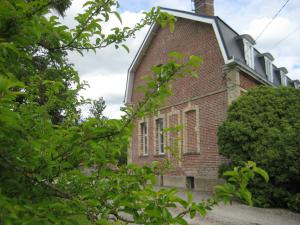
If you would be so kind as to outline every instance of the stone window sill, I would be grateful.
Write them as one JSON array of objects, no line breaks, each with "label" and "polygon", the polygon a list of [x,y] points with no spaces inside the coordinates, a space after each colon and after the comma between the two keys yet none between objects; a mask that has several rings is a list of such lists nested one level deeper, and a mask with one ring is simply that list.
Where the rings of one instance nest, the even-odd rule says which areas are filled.
[{"label": "stone window sill", "polygon": [[200,153],[198,152],[187,152],[182,154],[185,156],[186,155],[200,155]]}]

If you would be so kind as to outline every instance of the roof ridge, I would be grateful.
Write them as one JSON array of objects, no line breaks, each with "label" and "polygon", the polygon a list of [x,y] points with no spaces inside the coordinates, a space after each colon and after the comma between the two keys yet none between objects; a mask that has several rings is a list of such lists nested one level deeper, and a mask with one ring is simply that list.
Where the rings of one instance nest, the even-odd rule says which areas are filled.
[{"label": "roof ridge", "polygon": [[213,16],[203,15],[205,14],[201,15],[193,12],[183,10],[175,9],[164,7],[160,7],[161,9],[171,11],[184,13],[200,17],[205,18],[209,18],[213,19],[217,17],[218,16]]}]

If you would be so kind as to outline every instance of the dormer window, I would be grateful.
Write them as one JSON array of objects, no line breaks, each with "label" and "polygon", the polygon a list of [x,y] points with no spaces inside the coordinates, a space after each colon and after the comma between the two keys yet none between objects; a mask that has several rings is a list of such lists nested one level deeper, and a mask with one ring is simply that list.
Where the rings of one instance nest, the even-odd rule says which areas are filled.
[{"label": "dormer window", "polygon": [[265,70],[267,77],[270,82],[273,82],[274,78],[273,77],[273,66],[272,61],[274,60],[273,56],[269,53],[264,53],[263,55],[265,63]]},{"label": "dormer window", "polygon": [[249,67],[253,69],[255,68],[254,53],[254,49],[255,41],[250,35],[246,34],[242,35],[240,35],[239,38],[240,39],[243,41],[244,51],[244,56],[246,63]]},{"label": "dormer window", "polygon": [[300,81],[298,80],[294,80],[294,86],[296,89],[300,89]]},{"label": "dormer window", "polygon": [[288,73],[287,69],[285,67],[281,67],[280,69],[279,67],[281,81],[281,85],[283,86],[287,86],[287,78],[286,74]]},{"label": "dormer window", "polygon": [[244,55],[245,53],[244,58],[245,56],[246,63],[250,68],[254,69],[254,50],[253,46],[250,42],[245,39],[244,40]]},{"label": "dormer window", "polygon": [[265,59],[265,63],[266,73],[269,81],[273,82],[273,71],[272,64],[271,60],[267,59]]}]

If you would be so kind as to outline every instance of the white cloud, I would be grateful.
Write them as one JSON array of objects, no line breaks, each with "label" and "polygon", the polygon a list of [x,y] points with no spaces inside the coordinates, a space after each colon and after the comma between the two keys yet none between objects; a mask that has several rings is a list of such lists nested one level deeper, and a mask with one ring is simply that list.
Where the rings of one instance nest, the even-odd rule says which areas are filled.
[{"label": "white cloud", "polygon": [[[257,49],[263,52],[268,52],[272,53],[275,59],[274,64],[279,67],[285,66],[289,71],[289,77],[292,79],[300,79],[299,69],[295,68],[295,65],[299,63],[299,59],[300,45],[298,39],[300,32],[294,34],[293,32],[299,25],[294,21],[286,17],[277,17],[266,30],[261,37],[257,42]],[[258,36],[261,32],[270,22],[272,18],[261,18],[259,19],[255,19],[250,22],[248,27],[244,33],[249,33],[254,38]],[[289,38],[285,40],[285,37],[289,34],[293,34]],[[283,39],[285,41],[280,42]]]},{"label": "white cloud", "polygon": [[[96,54],[92,52],[85,53],[83,57],[76,53],[70,53],[69,58],[70,62],[74,63],[76,69],[78,70],[82,80],[86,80],[89,84],[90,88],[83,90],[80,94],[87,98],[95,99],[103,96],[107,103],[107,107],[103,114],[111,118],[119,118],[122,113],[119,110],[123,103],[123,97],[125,92],[128,68],[135,55],[136,50],[140,45],[147,31],[147,28],[142,29],[135,37],[128,40],[125,44],[132,50],[128,54],[123,48],[116,50],[114,46],[99,50]],[[126,11],[121,13],[122,19],[122,26],[116,17],[113,17],[103,28],[104,31],[109,33],[111,28],[115,27],[134,26],[143,16],[142,12],[132,12]],[[71,8],[67,11],[67,17],[64,18],[64,22],[71,27],[76,23],[71,18],[81,11],[81,6],[84,1],[82,0],[76,0]],[[88,108],[84,107],[83,112],[84,116],[87,116],[88,112]]]}]

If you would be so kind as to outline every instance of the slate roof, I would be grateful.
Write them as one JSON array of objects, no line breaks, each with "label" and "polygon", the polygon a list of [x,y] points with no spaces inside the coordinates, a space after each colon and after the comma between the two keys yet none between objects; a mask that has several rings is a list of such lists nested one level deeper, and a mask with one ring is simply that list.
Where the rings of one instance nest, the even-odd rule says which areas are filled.
[{"label": "slate roof", "polygon": [[[239,34],[218,16],[213,16],[201,15],[190,12],[179,10],[167,8],[163,8],[161,9],[172,12],[179,12],[196,16],[204,18],[210,18],[215,20],[223,43],[225,48],[225,51],[227,55],[228,59],[233,59],[233,60],[242,64],[248,67],[245,60],[244,55],[244,50],[243,43],[237,39],[243,35]],[[264,55],[260,52],[254,47],[254,60],[255,64],[254,69],[255,74],[259,75],[262,79],[269,83],[266,72],[265,68]],[[276,86],[280,86],[281,84],[280,69],[273,64],[273,78],[274,76],[273,85]],[[294,81],[287,76],[287,82],[288,86],[294,86]],[[253,70],[249,67],[248,69]]]}]

